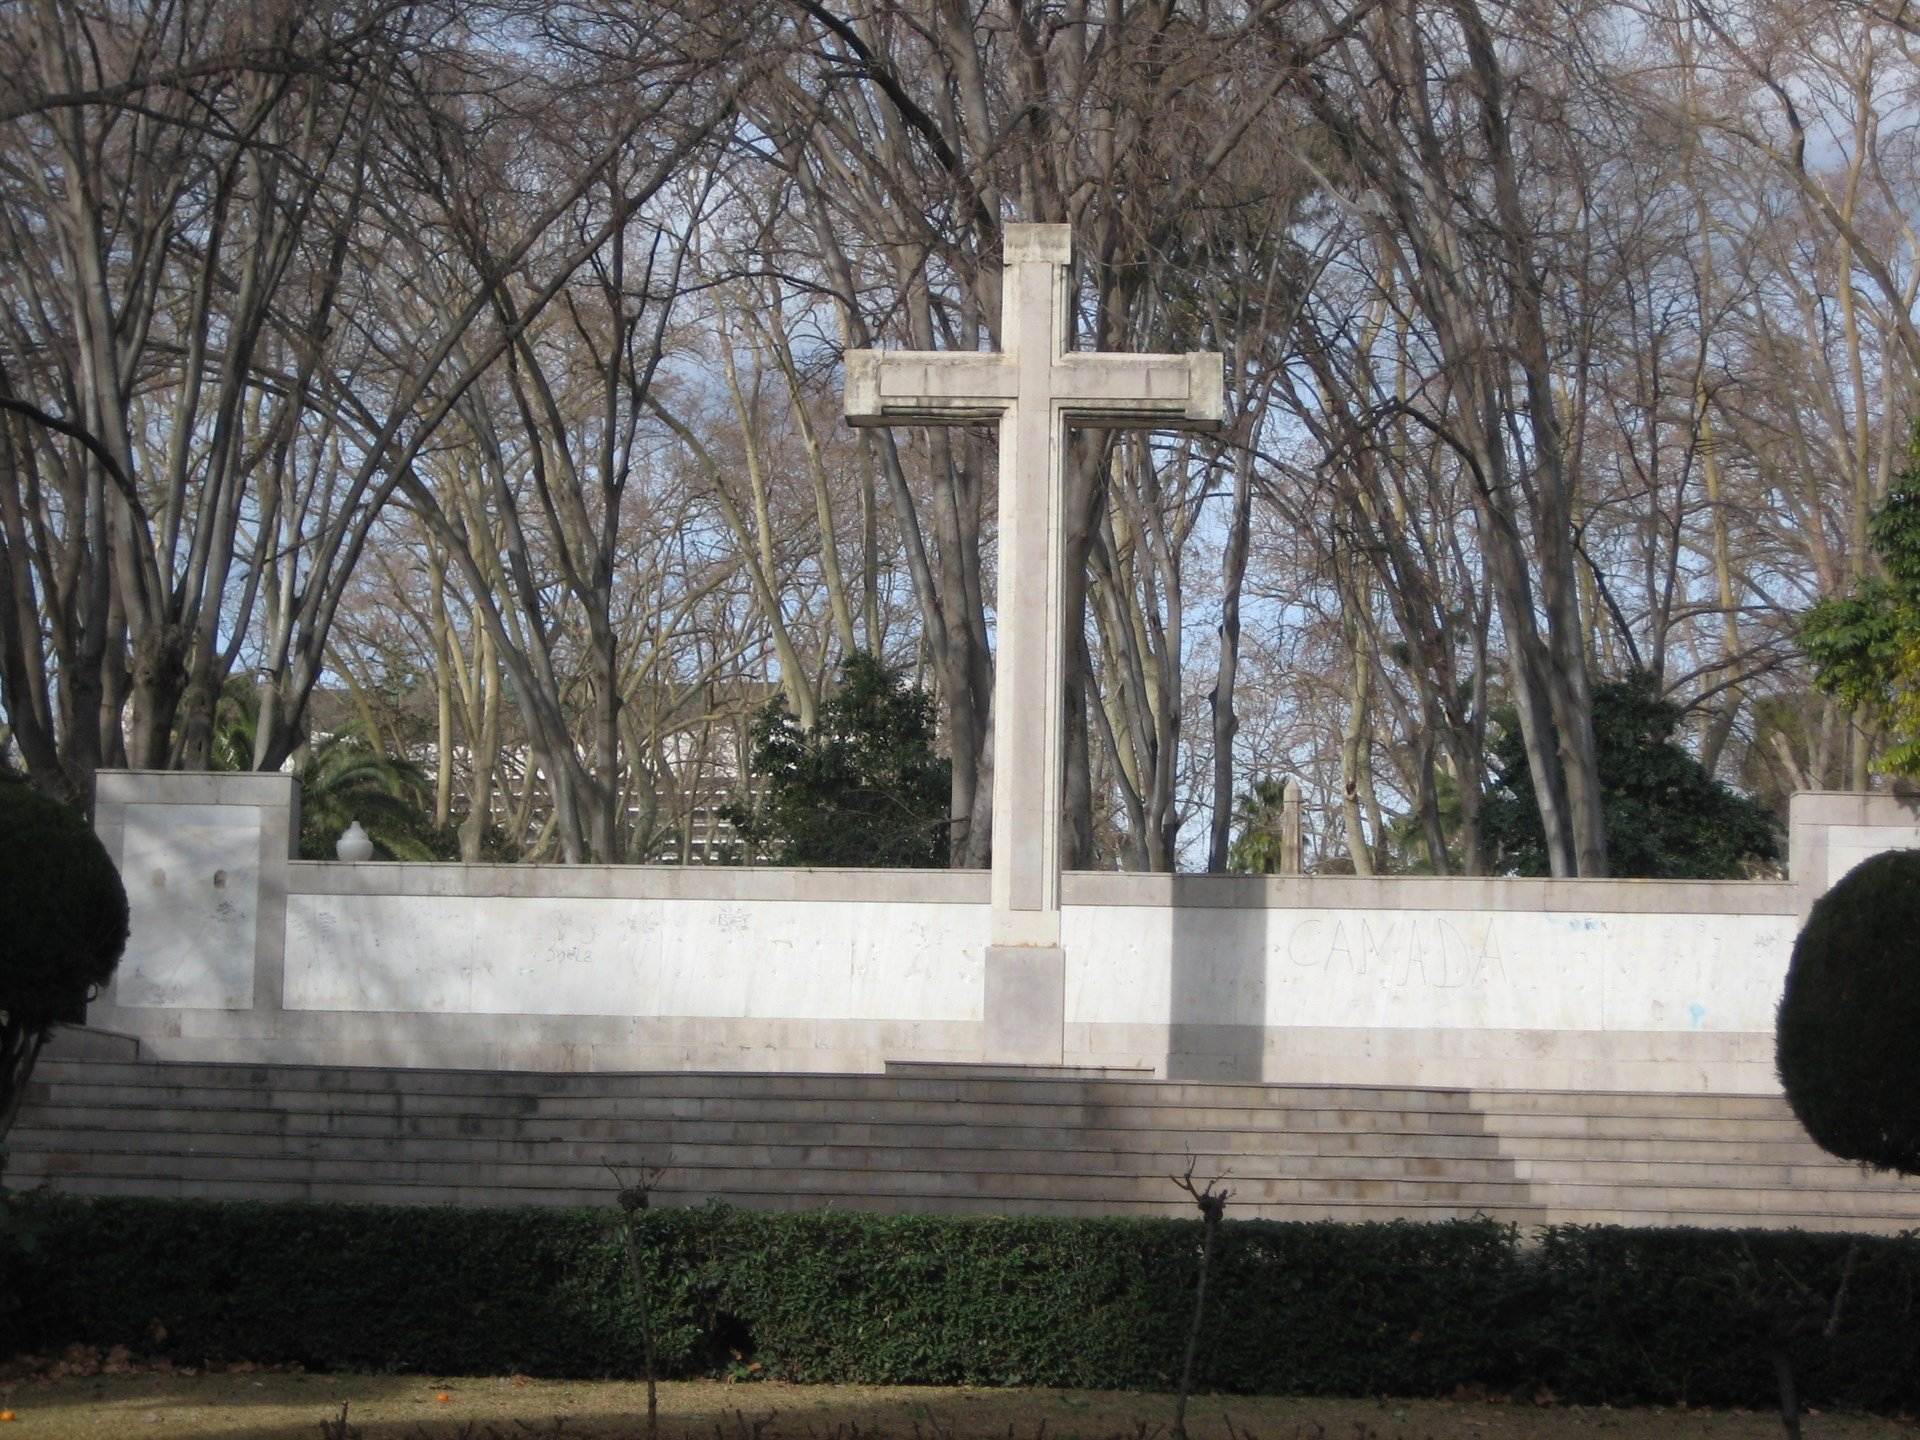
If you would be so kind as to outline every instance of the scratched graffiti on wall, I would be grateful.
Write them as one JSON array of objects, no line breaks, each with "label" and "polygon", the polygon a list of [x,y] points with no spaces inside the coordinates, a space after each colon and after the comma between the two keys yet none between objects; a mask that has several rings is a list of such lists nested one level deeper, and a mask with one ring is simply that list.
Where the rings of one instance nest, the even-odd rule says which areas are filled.
[{"label": "scratched graffiti on wall", "polygon": [[1289,962],[1300,969],[1374,977],[1388,985],[1456,989],[1507,984],[1497,922],[1493,917],[1461,921],[1448,915],[1338,916],[1305,919],[1293,927],[1284,944]]}]

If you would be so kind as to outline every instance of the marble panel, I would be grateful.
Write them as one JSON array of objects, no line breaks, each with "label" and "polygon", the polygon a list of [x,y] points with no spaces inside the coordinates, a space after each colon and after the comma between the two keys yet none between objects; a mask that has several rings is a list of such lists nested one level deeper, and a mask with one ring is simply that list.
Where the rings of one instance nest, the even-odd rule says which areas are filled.
[{"label": "marble panel", "polygon": [[130,908],[130,938],[114,983],[115,1004],[128,1007],[245,1010],[252,1006],[259,902],[261,809],[255,805],[133,804],[124,806],[121,869]]},{"label": "marble panel", "polygon": [[1904,848],[1920,848],[1920,826],[1864,825],[1836,825],[1826,828],[1826,885],[1830,887],[1863,861],[1888,850]]},{"label": "marble panel", "polygon": [[841,903],[296,894],[288,898],[285,1004],[289,1009],[487,1014],[699,1016],[807,1020],[878,1019],[978,1022],[981,1015],[987,908],[907,903]]},{"label": "marble panel", "polygon": [[1066,911],[1068,1023],[1373,1027],[1382,1029],[1479,1028],[1522,1030],[1769,1030],[1794,932],[1792,917],[1779,915],[1335,910],[1235,910],[1213,907],[1152,911],[1130,906],[1087,906]]}]

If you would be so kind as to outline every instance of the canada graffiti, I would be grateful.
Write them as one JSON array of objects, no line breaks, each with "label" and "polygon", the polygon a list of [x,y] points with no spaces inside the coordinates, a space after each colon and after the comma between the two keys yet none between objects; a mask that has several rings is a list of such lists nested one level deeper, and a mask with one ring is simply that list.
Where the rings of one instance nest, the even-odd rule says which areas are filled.
[{"label": "canada graffiti", "polygon": [[1373,917],[1356,915],[1302,919],[1284,941],[1288,959],[1295,967],[1332,973],[1344,970],[1357,976],[1377,976],[1384,984],[1452,989],[1507,984],[1496,920],[1489,918],[1465,927],[1444,915]]}]

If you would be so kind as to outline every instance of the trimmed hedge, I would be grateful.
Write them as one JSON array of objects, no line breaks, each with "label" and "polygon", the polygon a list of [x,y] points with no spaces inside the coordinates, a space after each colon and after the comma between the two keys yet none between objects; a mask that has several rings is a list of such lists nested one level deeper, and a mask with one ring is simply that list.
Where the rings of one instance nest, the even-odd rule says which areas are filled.
[{"label": "trimmed hedge", "polygon": [[[1197,1382],[1228,1392],[1435,1395],[1466,1386],[1587,1402],[1772,1405],[1771,1336],[1787,1335],[1807,1402],[1892,1410],[1920,1406],[1920,1240],[1861,1240],[1842,1329],[1831,1344],[1817,1337],[1825,1302],[1798,1300],[1797,1284],[1830,1296],[1848,1245],[1844,1236],[1548,1227],[1534,1244],[1494,1221],[1352,1225],[1228,1221],[1215,1254]],[[39,1198],[39,1243],[0,1277],[23,1298],[7,1348],[47,1351],[77,1342],[163,1352],[183,1364],[245,1360],[328,1368],[593,1377],[637,1374],[641,1339],[615,1211],[480,1210]],[[791,1380],[1168,1389],[1182,1351],[1200,1237],[1198,1221],[888,1217],[833,1213],[767,1214],[715,1208],[642,1212],[663,1374],[722,1369],[734,1351]]]},{"label": "trimmed hedge", "polygon": [[1920,944],[1920,849],[1883,852],[1857,865],[1817,901],[1794,946],[1777,1019],[1776,1064],[1788,1102],[1809,1135],[1827,1152],[1879,1168],[1920,1176]]}]

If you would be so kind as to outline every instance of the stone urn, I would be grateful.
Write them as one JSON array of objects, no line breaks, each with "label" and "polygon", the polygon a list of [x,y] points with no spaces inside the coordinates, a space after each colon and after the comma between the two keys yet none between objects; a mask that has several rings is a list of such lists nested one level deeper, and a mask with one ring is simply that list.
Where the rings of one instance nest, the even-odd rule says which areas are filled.
[{"label": "stone urn", "polygon": [[358,820],[353,820],[336,841],[336,852],[339,860],[353,862],[370,860],[374,850],[373,843]]}]

